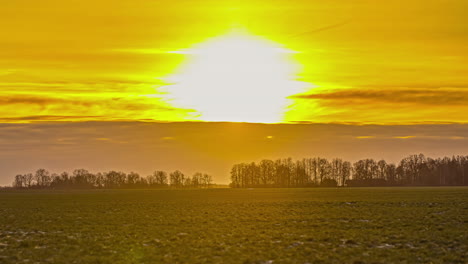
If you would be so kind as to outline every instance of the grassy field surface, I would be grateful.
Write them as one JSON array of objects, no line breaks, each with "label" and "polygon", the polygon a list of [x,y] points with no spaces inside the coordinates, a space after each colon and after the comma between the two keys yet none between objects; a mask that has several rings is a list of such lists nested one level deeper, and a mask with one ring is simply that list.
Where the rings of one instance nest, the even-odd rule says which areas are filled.
[{"label": "grassy field surface", "polygon": [[178,190],[100,190],[78,191],[0,191],[0,263],[466,263],[468,248],[468,188],[455,188],[346,188],[298,189],[226,189]]}]

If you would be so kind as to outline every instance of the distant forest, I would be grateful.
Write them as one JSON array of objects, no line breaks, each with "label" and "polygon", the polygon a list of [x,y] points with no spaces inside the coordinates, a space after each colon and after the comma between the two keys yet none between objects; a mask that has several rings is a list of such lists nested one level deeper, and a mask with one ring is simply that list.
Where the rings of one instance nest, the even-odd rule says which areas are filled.
[{"label": "distant forest", "polygon": [[236,164],[232,167],[230,186],[235,188],[256,187],[315,187],[322,186],[326,187],[343,186],[354,187],[377,186],[459,186],[468,185],[468,156],[456,156],[433,159],[421,154],[417,155],[411,155],[403,159],[396,165],[383,160],[365,159],[353,163],[337,158],[330,161],[323,158],[307,158],[300,160],[285,159],[271,160],[263,160],[258,162]]},{"label": "distant forest", "polygon": [[[305,158],[301,160],[292,160],[291,158],[236,164],[232,167],[230,187],[237,188],[266,187],[329,187],[342,186],[355,187],[378,186],[461,186],[468,185],[468,156],[456,156],[433,159],[421,154],[417,155],[411,155],[403,159],[396,165],[383,160],[365,159],[353,163],[337,158],[330,161],[324,158]],[[38,169],[35,173],[19,174],[14,177],[13,188],[48,189],[82,189],[103,188],[108,189],[131,188],[206,188],[213,185],[212,176],[205,173],[197,172],[190,177],[178,170],[168,173],[164,171],[155,171],[150,175],[143,177],[134,172],[127,173],[115,171],[92,173],[84,169],[76,169],[72,173],[64,172],[60,174],[52,173],[44,169]]]},{"label": "distant forest", "polygon": [[38,169],[35,173],[21,174],[16,175],[13,184],[13,188],[48,189],[81,189],[104,188],[108,189],[131,188],[165,188],[169,187],[184,188],[206,188],[212,186],[212,176],[205,173],[197,172],[191,177],[185,175],[179,170],[169,173],[162,171],[156,171],[152,174],[143,178],[139,174],[132,172],[127,174],[123,172],[112,171],[94,174],[84,169],[76,169],[72,173],[64,172],[60,174],[51,173],[44,169]]}]

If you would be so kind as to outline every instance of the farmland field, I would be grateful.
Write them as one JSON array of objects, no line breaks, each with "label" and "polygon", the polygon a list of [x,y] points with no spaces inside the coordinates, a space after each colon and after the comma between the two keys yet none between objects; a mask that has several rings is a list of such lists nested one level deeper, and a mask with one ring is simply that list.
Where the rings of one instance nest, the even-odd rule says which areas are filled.
[{"label": "farmland field", "polygon": [[189,190],[152,190],[22,191],[0,191],[0,263],[466,263],[468,248],[468,188],[437,188],[329,188],[307,189],[211,189]]}]

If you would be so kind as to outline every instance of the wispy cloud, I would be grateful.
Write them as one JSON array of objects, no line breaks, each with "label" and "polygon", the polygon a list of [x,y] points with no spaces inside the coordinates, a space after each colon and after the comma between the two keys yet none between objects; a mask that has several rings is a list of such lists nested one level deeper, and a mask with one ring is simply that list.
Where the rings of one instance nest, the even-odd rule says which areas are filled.
[{"label": "wispy cloud", "polygon": [[156,97],[121,95],[108,95],[92,96],[76,95],[54,96],[53,94],[28,96],[15,94],[17,95],[0,96],[0,122],[16,122],[59,121],[80,121],[99,120],[103,121],[118,120],[151,120],[168,121],[182,119],[192,110],[173,108],[161,99]]},{"label": "wispy cloud", "polygon": [[360,139],[372,139],[377,137],[374,136],[358,136],[355,138]]},{"label": "wispy cloud", "polygon": [[402,103],[408,103],[430,105],[446,105],[450,106],[457,105],[467,106],[468,98],[468,85],[458,88],[436,88],[414,89],[402,89],[397,87],[384,89],[357,89],[353,88],[336,90],[322,90],[316,93],[303,94],[292,96],[292,98],[299,99],[308,99],[336,101],[339,104],[352,104],[356,101],[370,101],[370,103],[378,105],[380,102],[397,104]]},{"label": "wispy cloud", "polygon": [[399,139],[407,139],[416,138],[416,136],[396,136],[392,138]]},{"label": "wispy cloud", "polygon": [[307,93],[295,95],[290,98],[295,102],[287,118],[294,121],[302,119],[315,120],[319,122],[357,123],[396,124],[439,123],[467,123],[468,119],[464,113],[468,112],[468,84],[466,87],[452,88],[401,88],[397,87],[377,88],[347,88],[335,89],[324,87],[315,88]]}]

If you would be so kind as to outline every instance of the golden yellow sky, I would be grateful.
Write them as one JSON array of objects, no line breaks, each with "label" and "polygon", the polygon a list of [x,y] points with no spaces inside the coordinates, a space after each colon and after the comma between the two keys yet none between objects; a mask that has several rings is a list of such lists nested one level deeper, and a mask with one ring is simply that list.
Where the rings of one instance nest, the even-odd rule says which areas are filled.
[{"label": "golden yellow sky", "polygon": [[[100,1],[16,0],[2,2],[0,12],[0,122],[121,120],[176,121],[192,120],[211,121],[362,123],[394,124],[413,123],[468,122],[468,25],[466,17],[467,0],[382,1],[365,0],[359,1],[274,1],[270,0],[228,1],[201,0],[167,1],[134,0],[130,1]],[[186,65],[191,52],[207,45],[208,54],[215,54],[209,41],[220,37],[222,45],[236,43],[223,41],[234,29],[245,32],[254,40],[260,47],[251,51],[274,49],[286,51],[289,62],[273,59],[277,54],[265,54],[270,60],[260,61],[253,55],[236,50],[228,59],[241,58],[244,65],[267,65],[272,67],[272,79],[262,77],[252,84],[231,76],[224,82],[219,80],[209,85],[222,86],[219,91],[201,90],[209,80],[210,67],[201,68],[203,78],[195,86],[187,74],[183,75],[184,84],[178,86],[168,82],[168,77],[176,75]],[[298,67],[282,79],[273,79],[282,74],[274,64]],[[245,103],[246,113],[233,116],[234,100],[239,101],[239,113]],[[277,97],[266,99],[268,93],[284,82],[283,90],[271,94]],[[199,73],[199,66],[187,66],[192,74]],[[183,104],[180,95],[197,100]],[[279,115],[279,120],[267,118],[271,111]],[[203,56],[197,65],[205,65],[208,60]],[[269,113],[254,115],[263,108]],[[294,90],[295,84],[300,84],[301,90]],[[254,102],[262,102],[256,109]],[[177,88],[179,93],[170,93]]]}]

